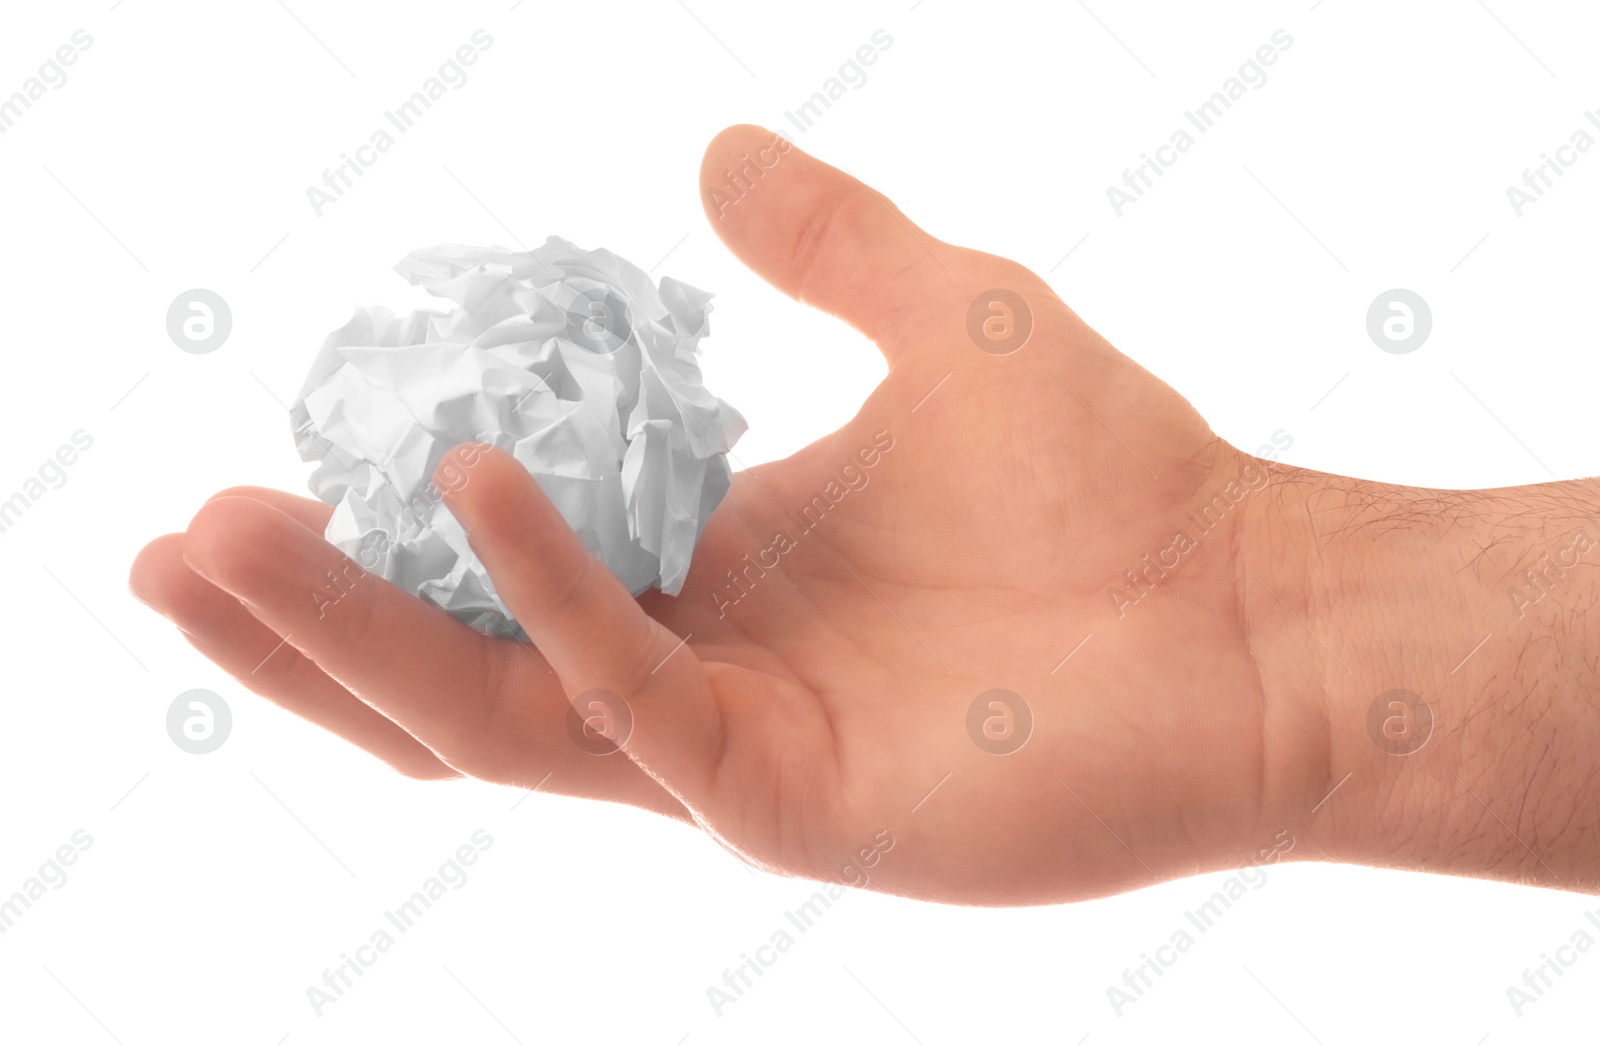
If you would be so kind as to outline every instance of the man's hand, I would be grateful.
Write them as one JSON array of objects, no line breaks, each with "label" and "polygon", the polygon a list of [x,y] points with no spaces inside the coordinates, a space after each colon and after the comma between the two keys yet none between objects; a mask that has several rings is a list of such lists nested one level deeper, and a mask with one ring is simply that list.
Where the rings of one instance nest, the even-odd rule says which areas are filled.
[{"label": "man's hand", "polygon": [[[439,483],[532,645],[487,638],[359,568],[320,538],[330,508],[273,491],[233,488],[207,502],[184,533],[155,540],[135,563],[131,587],[243,684],[419,777],[470,775],[521,787],[634,804],[695,823],[746,860],[772,870],[960,904],[1020,904],[1080,899],[1278,855],[1359,860],[1574,883],[1515,855],[1552,839],[1498,836],[1484,809],[1515,822],[1517,796],[1493,791],[1443,732],[1459,718],[1438,665],[1475,621],[1440,626],[1442,580],[1468,564],[1437,555],[1389,571],[1382,537],[1349,537],[1363,509],[1327,476],[1269,465],[1222,442],[1182,398],[1093,333],[1038,277],[1015,263],[934,239],[873,190],[756,127],[719,134],[701,169],[707,216],[731,251],[780,290],[850,322],[883,350],[890,372],[850,423],[787,459],[741,472],[707,528],[681,595],[634,598],[585,551],[527,473],[506,454],[463,446],[444,460],[454,480]],[[1396,842],[1430,810],[1461,809],[1433,777],[1409,799],[1401,759],[1368,739],[1370,700],[1397,687],[1425,691],[1462,776],[1485,801],[1462,826],[1430,835],[1435,863]],[[317,605],[330,575],[356,578],[335,606]],[[767,360],[775,379],[805,360]],[[1390,606],[1408,627],[1384,634]]]}]

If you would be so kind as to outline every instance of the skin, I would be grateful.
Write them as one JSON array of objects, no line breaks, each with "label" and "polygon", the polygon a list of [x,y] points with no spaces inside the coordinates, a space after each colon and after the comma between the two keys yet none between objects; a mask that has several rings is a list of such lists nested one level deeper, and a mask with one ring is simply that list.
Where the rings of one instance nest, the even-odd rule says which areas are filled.
[{"label": "skin", "polygon": [[[1600,873],[1595,820],[1600,723],[1582,622],[1596,595],[1582,554],[1516,616],[1508,586],[1580,530],[1600,538],[1590,482],[1476,492],[1399,488],[1266,463],[1221,441],[1182,397],[1110,346],[1022,265],[936,240],[869,187],[753,126],[735,126],[710,143],[700,177],[708,220],[730,250],[777,289],[853,324],[884,352],[890,372],[849,423],[788,458],[741,472],[708,525],[681,595],[632,597],[580,544],[526,472],[505,454],[469,445],[447,455],[436,480],[532,644],[486,638],[357,566],[321,539],[328,506],[250,486],[222,491],[201,507],[185,532],[155,539],[134,562],[130,588],[242,684],[417,778],[473,776],[506,785],[633,804],[700,827],[741,858],[766,869],[948,903],[1006,905],[1069,902],[1264,859],[1338,860],[1595,890]],[[1410,755],[1385,751],[1367,725],[1373,700],[1397,687],[1423,694],[1434,719],[1428,742]],[[995,755],[969,733],[968,707],[995,688],[1025,701],[1033,726],[1020,750]],[[989,317],[996,287],[1019,294],[1032,313],[1026,345],[997,355],[968,329],[969,307]],[[566,728],[574,701],[590,714],[595,689],[619,695],[632,728],[610,727],[621,750],[592,754]],[[347,595],[318,615],[328,571],[354,578]],[[794,516],[821,495],[823,520],[802,534]],[[772,544],[780,530],[794,539],[773,565]],[[1420,738],[1416,716],[1390,727]],[[1188,514],[1219,503],[1203,528]]]}]

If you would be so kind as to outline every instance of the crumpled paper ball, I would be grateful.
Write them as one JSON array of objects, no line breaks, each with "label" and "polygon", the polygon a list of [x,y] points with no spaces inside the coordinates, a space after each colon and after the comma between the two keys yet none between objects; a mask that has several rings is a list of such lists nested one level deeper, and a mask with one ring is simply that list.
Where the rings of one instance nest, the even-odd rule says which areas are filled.
[{"label": "crumpled paper ball", "polygon": [[[383,307],[362,308],[323,344],[290,411],[300,457],[318,465],[308,482],[314,495],[335,507],[324,537],[362,566],[489,634],[524,638],[432,479],[444,452],[465,441],[494,444],[522,462],[590,551],[636,595],[654,586],[675,596],[683,584],[695,543],[731,483],[726,453],[747,428],[742,415],[703,387],[698,344],[707,333],[710,294],[668,277],[657,286],[645,271],[606,250],[587,251],[555,236],[533,251],[443,245],[412,252],[395,269],[408,281],[454,303],[450,311],[415,311],[403,318]],[[468,471],[445,484],[470,483]]]}]

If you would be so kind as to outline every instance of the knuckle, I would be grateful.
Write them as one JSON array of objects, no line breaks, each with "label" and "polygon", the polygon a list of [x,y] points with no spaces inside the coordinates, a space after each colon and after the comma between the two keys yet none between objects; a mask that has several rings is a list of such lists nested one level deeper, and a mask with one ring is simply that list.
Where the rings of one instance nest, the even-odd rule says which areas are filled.
[{"label": "knuckle", "polygon": [[803,297],[806,283],[815,273],[827,270],[827,265],[822,260],[830,249],[839,228],[847,224],[852,213],[857,211],[861,203],[868,202],[864,187],[852,186],[832,193],[825,197],[796,232],[787,249],[785,260],[795,284]]}]

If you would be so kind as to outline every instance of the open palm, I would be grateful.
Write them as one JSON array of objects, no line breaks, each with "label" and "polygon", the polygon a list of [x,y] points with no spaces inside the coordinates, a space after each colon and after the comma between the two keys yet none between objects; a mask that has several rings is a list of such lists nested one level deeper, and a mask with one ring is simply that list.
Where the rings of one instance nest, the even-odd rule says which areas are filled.
[{"label": "open palm", "polygon": [[850,423],[787,459],[740,472],[704,534],[682,593],[634,598],[587,553],[520,465],[498,451],[450,458],[470,479],[447,499],[532,644],[485,637],[374,576],[360,575],[332,607],[310,596],[353,565],[319,537],[330,509],[316,502],[254,487],[223,491],[201,509],[186,532],[152,541],[133,568],[134,593],[176,622],[196,646],[246,685],[418,777],[472,776],[545,791],[627,802],[696,823],[745,859],[773,870],[951,902],[998,904],[1080,899],[1243,860],[1287,825],[1273,818],[1313,772],[1270,740],[1296,731],[1266,699],[1245,632],[1248,515],[1266,505],[1246,478],[1260,463],[1219,440],[1181,397],[1108,345],[1023,266],[933,239],[870,188],[791,147],[757,173],[743,160],[773,140],[757,127],[730,127],[709,146],[702,181],[721,187],[728,169],[751,171],[738,202],[708,198],[710,223],[744,262],[787,294],[848,320],[883,349],[890,373]]}]

